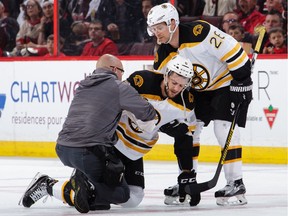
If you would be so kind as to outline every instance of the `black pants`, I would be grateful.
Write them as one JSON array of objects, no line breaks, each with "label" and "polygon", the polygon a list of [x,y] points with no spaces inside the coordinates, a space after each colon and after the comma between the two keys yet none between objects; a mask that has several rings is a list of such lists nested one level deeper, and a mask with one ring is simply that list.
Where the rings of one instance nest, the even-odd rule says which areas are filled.
[{"label": "black pants", "polygon": [[89,180],[95,187],[95,197],[96,195],[95,203],[100,204],[108,204],[112,203],[114,204],[123,203],[127,201],[130,197],[130,193],[128,185],[124,179],[121,185],[116,187],[111,187],[105,184],[101,180],[105,165],[105,160],[102,154],[102,152],[99,146],[83,148],[75,148],[64,146],[57,144],[56,147],[56,152],[62,163],[67,166],[74,168],[81,171]]}]

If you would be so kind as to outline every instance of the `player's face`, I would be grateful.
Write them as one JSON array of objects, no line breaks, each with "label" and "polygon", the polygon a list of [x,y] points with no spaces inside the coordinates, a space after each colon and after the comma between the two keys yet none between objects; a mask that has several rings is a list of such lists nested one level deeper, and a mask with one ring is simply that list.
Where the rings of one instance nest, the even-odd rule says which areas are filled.
[{"label": "player's face", "polygon": [[176,73],[172,73],[169,77],[168,75],[167,84],[168,88],[166,89],[166,93],[169,98],[173,98],[177,96],[185,87],[188,81],[188,79],[184,77],[179,75]]},{"label": "player's face", "polygon": [[165,22],[159,24],[157,24],[150,27],[150,31],[156,36],[158,44],[162,43],[166,43],[169,39],[170,36],[169,29]]}]

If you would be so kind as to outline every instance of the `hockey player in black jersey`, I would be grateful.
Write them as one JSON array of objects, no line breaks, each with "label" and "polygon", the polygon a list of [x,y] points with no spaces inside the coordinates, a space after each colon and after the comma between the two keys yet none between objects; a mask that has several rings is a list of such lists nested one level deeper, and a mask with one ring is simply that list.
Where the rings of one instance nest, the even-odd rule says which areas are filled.
[{"label": "hockey player in black jersey", "polygon": [[[199,141],[199,135],[203,127],[208,125],[210,121],[214,121],[214,132],[217,139],[223,149],[236,106],[241,103],[240,110],[240,115],[238,119],[237,125],[241,127],[245,127],[248,106],[252,99],[252,86],[250,61],[247,55],[236,40],[214,26],[204,21],[200,20],[186,24],[179,23],[179,16],[177,11],[174,6],[169,3],[163,3],[163,4],[155,6],[149,11],[147,19],[148,26],[147,30],[150,35],[155,35],[159,47],[154,59],[154,69],[163,73],[166,69],[167,63],[172,57],[178,53],[192,61],[194,74],[192,79],[191,86],[194,92],[196,104],[195,111],[198,120],[197,128],[193,137],[195,146]],[[247,203],[245,196],[246,190],[242,180],[242,148],[240,144],[240,139],[239,128],[236,126],[224,165],[224,169],[227,185],[222,189],[215,192],[216,202],[219,205],[242,205]],[[177,186],[169,188],[164,191],[166,196],[173,195],[177,196]],[[230,197],[236,197],[236,201],[231,201]],[[194,160],[195,164],[194,168],[196,169],[197,160]]]}]

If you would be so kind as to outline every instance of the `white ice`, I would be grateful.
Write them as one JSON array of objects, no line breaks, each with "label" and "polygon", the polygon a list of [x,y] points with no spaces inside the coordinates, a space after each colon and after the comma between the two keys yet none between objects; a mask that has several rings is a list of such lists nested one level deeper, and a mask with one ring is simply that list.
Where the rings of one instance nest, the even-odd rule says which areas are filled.
[{"label": "white ice", "polygon": [[[174,216],[179,215],[184,216],[189,215],[194,216],[261,216],[287,216],[287,165],[257,165],[243,164],[244,181],[247,190],[246,197],[248,201],[248,205],[233,207],[221,207],[216,205],[214,194],[216,190],[222,188],[226,184],[223,173],[221,175],[216,187],[208,191],[202,193],[202,199],[200,203],[197,207],[182,206],[166,206],[163,202],[164,198],[162,189],[175,184],[178,173],[176,162],[165,162],[145,161],[145,173],[146,183],[145,196],[143,201],[139,207],[131,209],[124,209],[113,204],[109,211],[91,211],[86,215],[108,215],[125,216],[129,215],[148,216]],[[0,158],[0,215],[11,216],[62,216],[81,215],[73,207],[69,207],[58,200],[54,198],[49,197],[45,203],[40,200],[30,208],[26,208],[17,204],[26,188],[35,174],[39,171],[58,179],[63,180],[70,176],[71,169],[63,166],[61,162],[57,159],[22,158],[6,157]],[[212,164],[200,163],[198,171],[198,182],[208,181],[213,177],[217,164]]]}]

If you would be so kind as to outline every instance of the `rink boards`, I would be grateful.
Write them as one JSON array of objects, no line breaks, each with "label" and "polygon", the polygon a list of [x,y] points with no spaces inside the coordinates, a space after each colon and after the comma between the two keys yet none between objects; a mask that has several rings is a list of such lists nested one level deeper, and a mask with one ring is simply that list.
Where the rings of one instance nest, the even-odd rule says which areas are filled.
[{"label": "rink boards", "polygon": [[[61,60],[31,61],[20,59],[16,61],[0,61],[0,156],[16,156],[57,157],[54,150],[55,141],[64,121],[75,90],[79,86],[79,81],[89,74],[94,71],[96,60],[91,59],[85,60],[66,59]],[[246,128],[241,131],[241,143],[243,147],[243,161],[249,163],[276,163],[283,164],[287,163],[287,115],[288,95],[287,57],[282,55],[275,58],[260,57],[256,62],[252,78],[254,83],[253,90],[254,99],[251,104],[248,115]],[[213,123],[202,132],[201,139],[200,161],[215,162],[219,159],[220,150],[213,132]],[[176,160],[173,151],[173,140],[167,136],[161,135],[157,145],[145,158],[151,160]],[[139,60],[127,57],[123,60],[125,72],[124,79],[134,71],[150,68],[153,59]]]}]

